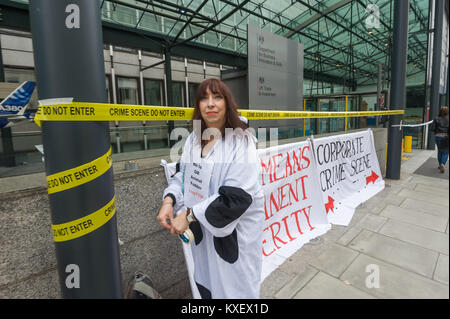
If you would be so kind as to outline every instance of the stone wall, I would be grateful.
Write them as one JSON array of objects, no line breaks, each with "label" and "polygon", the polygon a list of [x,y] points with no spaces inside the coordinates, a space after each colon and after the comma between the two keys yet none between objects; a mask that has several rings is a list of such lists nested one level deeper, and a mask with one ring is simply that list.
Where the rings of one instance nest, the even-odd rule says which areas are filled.
[{"label": "stone wall", "polygon": [[[180,240],[161,228],[156,218],[161,200],[162,190],[167,187],[162,166],[132,172],[122,173],[115,176],[115,188],[117,207],[117,218],[119,239],[124,243],[120,247],[120,256],[123,288],[137,270],[144,272],[151,278],[157,291],[165,298],[182,298],[191,294]],[[0,194],[0,242],[2,248],[0,252],[0,298],[60,298],[60,293],[54,245],[51,233],[51,216],[46,188],[18,192]]]}]

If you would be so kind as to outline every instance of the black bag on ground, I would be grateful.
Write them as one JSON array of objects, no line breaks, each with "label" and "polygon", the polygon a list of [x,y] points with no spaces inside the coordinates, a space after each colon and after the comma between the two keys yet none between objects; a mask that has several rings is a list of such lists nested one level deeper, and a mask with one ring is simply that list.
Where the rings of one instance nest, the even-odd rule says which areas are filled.
[{"label": "black bag on ground", "polygon": [[138,270],[133,277],[128,281],[128,284],[124,293],[125,299],[163,299],[160,295],[153,287],[153,283],[149,277],[143,273]]}]

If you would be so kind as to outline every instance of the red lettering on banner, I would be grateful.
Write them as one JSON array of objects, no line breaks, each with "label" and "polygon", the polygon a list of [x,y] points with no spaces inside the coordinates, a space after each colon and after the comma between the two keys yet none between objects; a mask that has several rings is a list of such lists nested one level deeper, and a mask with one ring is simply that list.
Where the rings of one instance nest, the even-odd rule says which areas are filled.
[{"label": "red lettering on banner", "polygon": [[[290,205],[292,205],[292,204],[289,200],[284,206],[283,204],[283,200],[287,197],[284,192],[285,187],[288,186],[291,190],[292,188],[291,183],[289,183],[284,185],[279,188],[279,197],[280,209],[282,209]],[[289,191],[288,192],[289,194]]]},{"label": "red lettering on banner", "polygon": [[297,238],[293,238],[290,234],[287,222],[286,221],[289,217],[290,216],[286,216],[281,220],[285,223],[284,224],[286,231],[286,233],[290,240],[291,241],[295,240]]},{"label": "red lettering on banner", "polygon": [[[276,242],[276,239],[284,245],[288,243],[286,242],[285,242],[278,237],[279,231],[280,233],[281,228],[280,224],[278,222],[274,222],[274,223],[270,225],[270,230],[271,228],[273,242],[277,248],[277,249],[282,248],[278,246]],[[278,229],[278,230],[275,235],[273,228],[274,225],[277,225]]]},{"label": "red lettering on banner", "polygon": [[305,169],[309,167],[310,163],[310,159],[306,156],[305,155],[304,153],[306,149],[309,151],[309,146],[305,146],[302,151],[302,159],[306,161],[307,161],[307,165],[306,166],[302,166],[302,169]]},{"label": "red lettering on banner", "polygon": [[[297,170],[300,171],[301,169],[299,158],[297,157],[295,152],[293,149],[293,155],[292,155],[295,166],[293,167],[297,167]],[[301,151],[301,148],[300,149]]]},{"label": "red lettering on banner", "polygon": [[[299,172],[310,167],[311,163],[310,155],[310,148],[306,146],[283,152],[272,154],[261,159],[261,169],[262,173],[261,180],[261,184],[269,189],[264,192],[264,209],[265,213],[266,227],[263,232],[262,249],[263,256],[267,257],[291,242],[298,239],[304,234],[315,229],[315,227],[311,225],[310,216],[312,204],[308,206],[308,202],[302,202],[308,200],[311,195],[307,192],[308,182],[309,174],[299,174]],[[288,177],[290,181],[283,181]],[[271,186],[267,184],[278,183]],[[270,221],[271,217],[275,220]],[[297,209],[302,206],[303,208]]]},{"label": "red lettering on banner", "polygon": [[261,167],[262,171],[261,174],[262,182],[262,186],[266,185],[265,184],[264,180],[264,176],[268,174],[269,176],[270,183],[272,183],[272,163],[270,157],[269,160],[267,167],[261,158]]},{"label": "red lettering on banner", "polygon": [[316,227],[311,226],[309,219],[310,211],[312,206],[311,205],[307,207],[308,209],[308,213],[306,213],[306,209],[304,207],[302,210],[306,218],[306,219],[311,231]]},{"label": "red lettering on banner", "polygon": [[302,190],[303,196],[303,200],[307,199],[306,194],[305,187],[304,178],[309,176],[307,175],[303,175],[305,176],[302,176],[298,179],[296,181],[296,185],[298,185],[298,180],[300,179],[302,183]]},{"label": "red lettering on banner", "polygon": [[298,213],[302,211],[303,210],[298,210],[294,212],[291,215],[291,216],[294,215],[296,220],[297,227],[300,234],[301,235],[304,233],[301,230],[301,229],[298,217]]},{"label": "red lettering on banner", "polygon": [[277,170],[277,169],[279,166],[280,165],[276,163],[276,157],[281,157],[279,156],[283,157],[283,156],[280,152],[280,154],[275,155],[272,157],[274,164],[274,171],[273,173],[274,181],[277,181],[282,179],[286,177],[286,175],[281,176],[283,177],[277,178],[276,174]]},{"label": "red lettering on banner", "polygon": [[[287,152],[286,155],[286,176],[291,176],[293,173],[293,168],[290,162],[289,152]],[[289,174],[288,171],[288,167],[289,169]],[[296,153],[294,152],[293,152],[294,154]]]},{"label": "red lettering on banner", "polygon": [[[305,146],[304,148],[299,148],[299,152],[297,156],[295,149],[284,153],[280,153],[269,157],[267,162],[264,162],[261,158],[261,168],[262,172],[261,177],[261,181],[262,186],[266,185],[267,181],[267,176],[269,177],[268,180],[269,184],[283,179],[293,175],[300,171],[309,167],[311,162],[307,154],[309,153],[309,146]],[[284,158],[284,163],[280,168],[280,163],[283,163]],[[305,162],[305,164],[301,163]]]},{"label": "red lettering on banner", "polygon": [[[303,235],[301,224],[307,223],[309,227],[309,232],[316,228],[310,224],[310,219],[311,205],[308,206],[285,215],[281,220],[281,222],[277,221],[274,222],[264,229],[263,233],[266,234],[262,242],[263,246],[262,251],[264,256],[268,257],[276,251],[280,249],[285,245],[297,239],[296,234]],[[296,227],[295,228],[293,218],[295,218]],[[265,251],[271,248],[270,252]],[[270,233],[265,233],[266,231],[269,232],[270,229]],[[283,226],[280,224],[283,223]]]},{"label": "red lettering on banner", "polygon": [[[308,199],[306,192],[305,178],[309,178],[307,174],[298,178],[293,182],[282,185],[268,195],[264,194],[264,202],[265,220],[267,220],[273,216],[273,214],[289,206],[294,202],[299,202],[299,200],[304,200]],[[301,191],[302,197],[303,198],[299,199],[300,188],[299,190],[299,182],[301,185]]]},{"label": "red lettering on banner", "polygon": [[[262,243],[263,243],[263,245],[262,252],[263,250],[263,255],[267,257],[271,255],[272,253],[276,251],[276,248],[274,248],[268,255],[265,251],[264,248],[264,244],[265,244],[268,242],[264,239]],[[263,232],[264,232],[270,228],[266,227]]]},{"label": "red lettering on banner", "polygon": [[279,210],[278,204],[277,203],[273,195],[273,193],[270,194],[269,202],[270,212],[270,217],[267,210],[266,200],[266,196],[264,193],[264,206],[266,218],[264,219],[266,220],[273,216],[272,209],[272,203],[274,207],[275,205],[275,211],[278,212]]}]

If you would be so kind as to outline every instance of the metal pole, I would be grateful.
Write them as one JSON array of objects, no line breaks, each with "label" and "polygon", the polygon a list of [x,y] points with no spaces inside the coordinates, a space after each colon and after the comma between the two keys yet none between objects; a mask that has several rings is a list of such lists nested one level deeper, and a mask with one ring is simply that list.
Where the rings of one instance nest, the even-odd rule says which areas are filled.
[{"label": "metal pole", "polygon": [[[110,58],[111,78],[112,88],[113,100],[113,104],[117,104],[117,83],[115,74],[114,61],[114,50],[113,45],[109,45]],[[120,136],[119,125],[119,121],[114,121],[115,125],[116,148],[117,153],[121,153]]]},{"label": "metal pole", "polygon": [[[16,166],[16,163],[14,153],[14,149],[12,137],[12,131],[11,127],[0,128],[1,137],[2,141],[3,153],[0,157],[0,165],[4,165],[7,167],[12,167]],[[2,46],[0,40],[0,82],[5,82],[4,72],[4,68],[2,56]]]},{"label": "metal pole", "polygon": [[[432,120],[437,116],[440,108],[440,94],[439,90],[440,82],[441,57],[442,53],[442,44],[443,24],[444,4],[444,0],[435,0],[435,17],[433,43],[432,75],[431,79],[430,98],[430,115],[429,119]],[[433,130],[428,130],[427,150],[435,150],[435,138]]]},{"label": "metal pole", "polygon": [[[346,95],[345,98],[345,112],[348,112],[348,95]],[[345,132],[347,132],[348,126],[348,118],[346,115],[345,120]]]},{"label": "metal pole", "polygon": [[[173,96],[171,66],[171,57],[170,46],[167,44],[164,49],[165,61],[165,72],[167,96],[167,105],[170,106],[174,106],[173,103]],[[168,121],[168,146],[171,147],[174,145],[175,141],[170,140],[170,134],[174,127],[174,122],[172,121]]]},{"label": "metal pole", "polygon": [[[303,122],[303,136],[305,136],[306,130],[306,120],[304,117]],[[306,111],[306,99],[304,99],[303,102],[303,111]]]},{"label": "metal pole", "polygon": [[[62,0],[56,1],[32,0],[29,8],[36,72],[40,99],[73,97],[74,101],[103,103],[107,101],[106,93],[102,35],[99,2],[90,0]],[[55,247],[61,292],[62,298],[122,298],[121,277],[116,218],[115,214],[110,220],[96,230],[77,238],[63,241],[55,241]],[[43,122],[42,131],[46,171],[47,175],[67,170],[89,162],[105,154],[110,147],[109,122]],[[56,225],[75,221],[97,211],[111,201],[114,197],[113,174],[112,166],[107,172],[92,181],[67,190],[49,194],[52,224]]]},{"label": "metal pole", "polygon": [[[406,98],[406,72],[408,45],[408,30],[409,0],[394,1],[394,20],[392,62],[392,85],[391,110],[399,110],[405,108]],[[393,179],[400,179],[401,161],[402,133],[398,127],[392,127],[392,125],[399,125],[402,118],[402,115],[395,115],[390,117],[390,123],[388,131],[388,148],[387,161],[386,178]]]},{"label": "metal pole", "polygon": [[450,102],[449,89],[450,85],[449,80],[449,66],[450,62],[449,60],[449,56],[447,53],[446,60],[447,58],[446,66],[447,64],[447,69],[445,74],[447,75],[446,78],[445,83],[446,81],[446,93],[445,106],[450,107],[449,100]]},{"label": "metal pole", "polygon": [[380,110],[381,108],[381,99],[382,81],[382,65],[380,64],[378,64],[378,73],[377,90],[377,109],[375,110]]}]

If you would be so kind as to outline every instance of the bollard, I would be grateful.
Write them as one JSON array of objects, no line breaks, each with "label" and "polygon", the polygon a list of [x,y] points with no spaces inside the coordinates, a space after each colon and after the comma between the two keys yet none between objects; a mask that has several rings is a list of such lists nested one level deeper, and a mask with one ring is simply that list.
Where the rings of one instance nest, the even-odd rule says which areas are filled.
[{"label": "bollard", "polygon": [[404,139],[404,152],[407,153],[411,153],[412,147],[412,136],[405,136]]},{"label": "bollard", "polygon": [[402,139],[401,154],[401,160],[409,160],[409,159],[408,157],[404,157],[403,155],[404,151],[404,139]]}]

